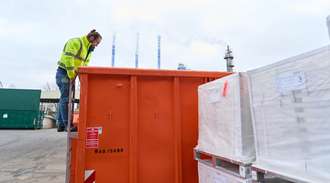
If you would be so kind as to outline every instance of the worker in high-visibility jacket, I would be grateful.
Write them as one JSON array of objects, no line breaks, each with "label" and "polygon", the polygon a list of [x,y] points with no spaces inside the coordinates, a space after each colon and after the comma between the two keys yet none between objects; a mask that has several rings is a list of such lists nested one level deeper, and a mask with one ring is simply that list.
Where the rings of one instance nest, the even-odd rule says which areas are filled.
[{"label": "worker in high-visibility jacket", "polygon": [[[67,41],[64,47],[59,61],[58,62],[58,66],[56,74],[56,84],[58,85],[60,92],[60,96],[57,119],[57,129],[59,132],[67,130],[68,118],[68,102],[70,81],[74,81],[77,75],[78,67],[83,66],[87,66],[91,58],[92,53],[101,41],[102,37],[96,30],[92,30],[86,35],[79,38],[73,38]],[[74,131],[76,129],[71,129]]]}]

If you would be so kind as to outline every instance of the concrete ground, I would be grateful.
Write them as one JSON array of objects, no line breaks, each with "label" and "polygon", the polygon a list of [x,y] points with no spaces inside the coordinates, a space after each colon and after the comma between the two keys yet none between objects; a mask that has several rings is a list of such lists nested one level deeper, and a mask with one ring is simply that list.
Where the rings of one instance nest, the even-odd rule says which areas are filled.
[{"label": "concrete ground", "polygon": [[66,133],[59,133],[54,129],[43,129],[41,130],[0,130],[0,183],[65,183],[66,157]]}]

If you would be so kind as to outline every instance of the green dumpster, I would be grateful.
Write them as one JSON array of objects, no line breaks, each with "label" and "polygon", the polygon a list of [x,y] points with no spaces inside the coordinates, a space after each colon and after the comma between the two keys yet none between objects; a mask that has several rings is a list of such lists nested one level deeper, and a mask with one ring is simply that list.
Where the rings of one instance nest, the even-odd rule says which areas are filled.
[{"label": "green dumpster", "polygon": [[40,111],[40,100],[41,90],[12,89],[0,89],[0,128],[24,129],[38,129],[42,128],[42,114]]}]

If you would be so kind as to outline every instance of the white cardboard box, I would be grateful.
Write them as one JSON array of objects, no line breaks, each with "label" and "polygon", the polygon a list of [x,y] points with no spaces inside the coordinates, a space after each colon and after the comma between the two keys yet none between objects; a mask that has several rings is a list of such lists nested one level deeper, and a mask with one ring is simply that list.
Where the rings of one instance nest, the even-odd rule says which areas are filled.
[{"label": "white cardboard box", "polygon": [[321,183],[330,182],[330,45],[317,50],[284,60],[274,64],[257,69],[248,72],[250,87],[252,117],[255,137],[256,153],[256,160],[255,164],[259,167],[272,171],[280,173],[290,177],[309,182],[316,182]]},{"label": "white cardboard box", "polygon": [[246,73],[236,73],[226,77],[201,85],[198,90],[199,100],[199,136],[197,149],[211,154],[246,163],[254,162],[255,154],[253,132],[250,111],[247,77]]}]

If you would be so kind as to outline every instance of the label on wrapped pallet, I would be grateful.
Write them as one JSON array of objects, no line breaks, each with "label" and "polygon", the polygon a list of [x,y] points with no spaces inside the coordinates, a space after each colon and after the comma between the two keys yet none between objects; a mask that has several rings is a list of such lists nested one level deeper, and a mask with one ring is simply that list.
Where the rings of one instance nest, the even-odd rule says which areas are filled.
[{"label": "label on wrapped pallet", "polygon": [[99,133],[100,135],[99,131],[100,127],[89,127],[87,128],[86,129],[86,147],[87,149],[91,149],[98,148],[99,146]]},{"label": "label on wrapped pallet", "polygon": [[225,97],[227,96],[228,88],[228,81],[225,81],[223,87],[222,96]]},{"label": "label on wrapped pallet", "polygon": [[304,72],[286,72],[288,73],[284,73],[277,75],[276,80],[276,84],[278,92],[279,92],[282,94],[287,94],[290,92],[294,90],[298,90],[305,89],[306,87],[305,83],[306,81]]}]

